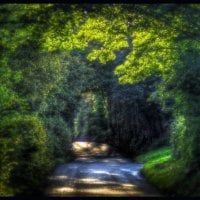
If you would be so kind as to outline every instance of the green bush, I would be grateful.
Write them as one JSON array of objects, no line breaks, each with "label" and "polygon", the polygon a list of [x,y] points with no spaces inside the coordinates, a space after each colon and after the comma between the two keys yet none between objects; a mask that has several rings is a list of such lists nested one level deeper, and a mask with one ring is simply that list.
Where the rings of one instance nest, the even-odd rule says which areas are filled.
[{"label": "green bush", "polygon": [[72,153],[70,149],[71,145],[71,140],[70,135],[72,134],[70,129],[67,125],[67,124],[62,117],[58,115],[53,115],[55,116],[47,117],[43,118],[44,123],[48,133],[47,135],[50,143],[51,151],[53,157],[56,164],[61,163],[63,163],[72,158]]},{"label": "green bush", "polygon": [[9,188],[13,188],[12,192],[15,194],[28,194],[40,192],[40,186],[44,185],[46,180],[47,175],[50,171],[52,167],[52,163],[50,159],[48,142],[47,138],[46,133],[40,121],[36,116],[22,115],[16,115],[12,116],[6,117],[1,121],[0,131],[1,135],[1,142],[4,148],[1,148],[0,161],[1,159],[1,174],[3,178],[0,184],[7,185],[8,191],[6,192],[0,192],[6,196],[12,194]]}]

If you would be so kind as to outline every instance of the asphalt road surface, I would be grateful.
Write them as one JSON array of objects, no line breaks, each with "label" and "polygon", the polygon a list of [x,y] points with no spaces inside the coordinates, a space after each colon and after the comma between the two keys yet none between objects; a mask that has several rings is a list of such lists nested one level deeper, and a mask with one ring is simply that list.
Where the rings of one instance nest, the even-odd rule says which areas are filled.
[{"label": "asphalt road surface", "polygon": [[84,142],[78,141],[73,143],[73,150],[77,157],[77,159],[70,163],[61,165],[56,168],[54,173],[49,178],[49,185],[46,191],[46,196],[70,197],[79,196],[112,197],[150,196],[161,196],[155,188],[149,184],[147,182],[140,172],[143,165],[139,163],[135,163],[130,160],[125,158],[118,153],[112,148],[106,144],[99,144],[92,142]]}]

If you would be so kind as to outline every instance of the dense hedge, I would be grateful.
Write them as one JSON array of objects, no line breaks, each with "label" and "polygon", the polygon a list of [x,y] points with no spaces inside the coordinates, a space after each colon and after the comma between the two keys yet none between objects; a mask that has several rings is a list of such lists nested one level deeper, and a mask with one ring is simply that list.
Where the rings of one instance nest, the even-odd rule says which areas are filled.
[{"label": "dense hedge", "polygon": [[[52,163],[50,155],[50,148],[45,129],[44,128],[40,120],[36,116],[24,115],[12,115],[14,116],[4,117],[1,121],[0,129],[1,137],[1,146],[2,146],[0,155],[1,165],[1,196],[8,195],[16,194],[22,191],[28,194],[41,191],[37,189],[43,187],[47,176],[52,167]],[[3,189],[7,186],[12,189],[7,193]],[[34,189],[33,186],[39,187]]]}]

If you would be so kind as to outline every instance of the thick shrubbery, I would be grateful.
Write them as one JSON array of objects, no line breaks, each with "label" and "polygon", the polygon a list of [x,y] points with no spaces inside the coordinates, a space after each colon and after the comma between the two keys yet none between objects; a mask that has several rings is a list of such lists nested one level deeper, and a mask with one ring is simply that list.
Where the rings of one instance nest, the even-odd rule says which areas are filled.
[{"label": "thick shrubbery", "polygon": [[23,194],[29,194],[40,191],[41,192],[39,188],[45,184],[46,178],[52,167],[52,163],[51,158],[49,154],[49,145],[44,127],[43,126],[38,118],[34,116],[24,115],[12,115],[14,116],[4,117],[1,121],[0,131],[1,135],[1,146],[4,146],[1,149],[1,167],[4,168],[0,170],[1,176],[1,183],[3,187],[13,188],[12,192],[8,190],[8,191],[1,190],[2,195],[12,195],[12,193],[17,194],[23,192]]},{"label": "thick shrubbery", "polygon": [[[51,54],[42,54],[36,51],[33,51],[32,47],[28,48],[27,45],[18,49],[13,57],[9,59],[9,64],[12,82],[4,82],[5,86],[0,88],[0,91],[3,97],[0,102],[0,114],[1,118],[0,123],[0,142],[2,147],[0,157],[0,178],[0,196],[19,195],[26,195],[42,193],[47,182],[47,176],[57,164],[65,162],[73,157],[70,147],[72,139],[73,118],[76,107],[75,106],[81,93],[82,89],[75,84],[76,90],[71,90],[73,85],[71,76],[76,74],[76,70],[78,59],[62,52],[56,52]],[[12,79],[19,73],[18,79]],[[68,70],[69,63],[72,70]],[[51,55],[52,62],[48,61]],[[58,62],[61,58],[62,62]],[[82,67],[84,70],[84,63]]]},{"label": "thick shrubbery", "polygon": [[70,147],[71,140],[70,135],[72,134],[70,129],[65,122],[62,117],[58,116],[53,116],[51,117],[42,119],[44,120],[44,123],[47,130],[47,136],[49,140],[51,151],[51,156],[53,157],[54,161],[56,164],[65,162],[69,159],[70,159],[72,155],[70,149],[71,145]]}]

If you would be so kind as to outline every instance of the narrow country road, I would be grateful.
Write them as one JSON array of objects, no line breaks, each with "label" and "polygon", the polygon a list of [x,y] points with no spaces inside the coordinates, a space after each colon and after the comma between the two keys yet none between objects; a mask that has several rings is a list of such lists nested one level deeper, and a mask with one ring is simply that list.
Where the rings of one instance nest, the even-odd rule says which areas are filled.
[{"label": "narrow country road", "polygon": [[156,190],[156,189],[149,185],[140,173],[141,167],[142,169],[142,164],[130,162],[132,161],[124,158],[113,149],[109,146],[105,144],[99,144],[92,142],[82,142],[78,141],[73,143],[73,152],[77,155],[77,159],[70,163],[61,165],[56,169],[54,173],[49,179],[49,186],[46,190],[46,196],[64,196],[68,197],[77,196],[97,196],[101,197],[120,196],[128,197],[133,196],[161,196]]}]

